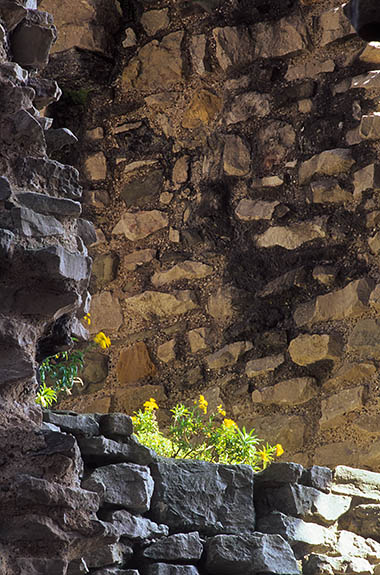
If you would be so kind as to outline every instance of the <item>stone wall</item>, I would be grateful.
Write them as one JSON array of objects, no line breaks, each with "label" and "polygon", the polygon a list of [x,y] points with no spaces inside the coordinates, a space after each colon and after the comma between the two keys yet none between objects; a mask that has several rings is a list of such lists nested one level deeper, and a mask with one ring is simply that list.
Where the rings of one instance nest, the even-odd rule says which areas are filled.
[{"label": "stone wall", "polygon": [[96,547],[68,566],[68,575],[78,575],[89,572],[95,575],[236,575],[240,574],[303,575],[377,575],[380,571],[380,539],[378,527],[380,504],[380,474],[342,466],[333,470],[316,466],[306,469],[296,463],[276,463],[256,475],[249,466],[218,465],[199,461],[164,459],[138,443],[132,433],[131,419],[124,414],[78,415],[73,412],[46,412],[44,428],[56,433],[75,434],[84,462],[82,488],[98,493],[101,505],[97,513],[106,534]]},{"label": "stone wall", "polygon": [[63,149],[55,157],[74,163],[81,170],[86,214],[97,226],[97,240],[90,249],[94,259],[91,308],[93,333],[103,329],[113,341],[109,356],[94,353],[85,374],[85,389],[62,405],[81,411],[119,411],[130,413],[153,395],[159,403],[162,416],[178,400],[204,394],[211,405],[223,404],[234,419],[258,432],[263,439],[283,444],[290,459],[306,464],[335,465],[341,463],[380,469],[377,365],[380,357],[379,288],[380,213],[378,195],[380,51],[377,45],[367,45],[354,34],[338,0],[254,0],[109,3],[106,16],[104,0],[89,0],[79,3],[44,0],[41,5],[53,12],[62,34],[47,72],[63,84],[64,98],[49,109],[57,124],[70,126],[81,140],[71,153]]},{"label": "stone wall", "polygon": [[102,523],[92,517],[97,507],[97,496],[81,489],[79,476],[82,462],[74,437],[42,428],[42,410],[36,403],[38,365],[45,357],[70,348],[72,333],[82,339],[88,335],[79,322],[88,305],[88,285],[91,263],[85,244],[93,241],[94,227],[81,217],[81,188],[77,170],[49,158],[47,152],[76,139],[68,130],[51,128],[52,119],[41,114],[40,110],[57,100],[62,93],[55,82],[41,77],[39,73],[47,63],[50,48],[57,35],[50,14],[37,10],[36,0],[0,0],[0,447],[0,574],[5,575],[50,575],[64,573],[69,562],[97,545],[102,533]]}]

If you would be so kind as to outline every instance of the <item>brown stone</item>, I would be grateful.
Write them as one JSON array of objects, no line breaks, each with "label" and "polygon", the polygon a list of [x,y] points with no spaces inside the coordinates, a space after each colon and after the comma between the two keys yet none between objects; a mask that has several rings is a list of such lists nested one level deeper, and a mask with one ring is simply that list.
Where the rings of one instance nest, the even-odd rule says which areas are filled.
[{"label": "brown stone", "polygon": [[136,411],[143,408],[143,404],[151,398],[155,399],[159,407],[165,402],[166,398],[164,387],[160,385],[143,385],[139,386],[128,386],[123,388],[121,387],[114,392],[114,396],[115,411],[132,415]]},{"label": "brown stone", "polygon": [[307,61],[305,63],[294,65],[289,65],[285,78],[288,81],[292,81],[296,80],[309,78],[313,78],[317,76],[322,73],[326,73],[333,72],[335,68],[335,64],[333,60],[329,59],[321,62],[313,61],[315,60]]},{"label": "brown stone", "polygon": [[253,391],[252,396],[253,403],[258,403],[266,405],[272,404],[272,403],[280,405],[296,405],[306,403],[317,394],[317,389],[315,383],[315,379],[310,377],[300,377],[302,378],[297,378],[286,380],[272,386]]},{"label": "brown stone", "polygon": [[315,220],[311,222],[305,222],[292,224],[288,226],[275,226],[268,228],[268,230],[262,234],[255,236],[256,242],[258,247],[267,248],[278,246],[282,247],[288,250],[293,250],[303,245],[316,239],[324,238],[326,234],[323,228],[322,222],[319,220]]},{"label": "brown stone", "polygon": [[167,35],[160,41],[154,40],[143,46],[123,71],[122,80],[122,89],[128,91],[134,88],[139,91],[146,92],[156,92],[161,89],[169,89],[182,80],[182,61],[181,46],[184,34],[181,30]]},{"label": "brown stone", "polygon": [[106,159],[102,151],[97,153],[93,154],[86,159],[84,165],[84,173],[87,178],[92,181],[97,181],[104,180],[107,176],[107,166]]},{"label": "brown stone", "polygon": [[360,127],[359,132],[362,137],[371,140],[376,140],[380,138],[380,113],[376,112],[368,115],[363,115],[360,123]]},{"label": "brown stone", "polygon": [[357,353],[359,356],[369,358],[380,359],[380,321],[375,319],[364,319],[357,322],[348,339],[347,348],[349,352]]},{"label": "brown stone", "polygon": [[255,377],[267,374],[273,371],[282,364],[284,363],[285,359],[283,353],[275,355],[264,357],[257,359],[252,360],[247,363],[245,372],[248,377]]},{"label": "brown stone", "polygon": [[359,170],[354,172],[354,196],[360,201],[362,194],[365,190],[369,189],[380,190],[380,165],[376,164],[370,164]]},{"label": "brown stone", "polygon": [[189,164],[189,156],[185,155],[176,160],[173,169],[172,179],[174,184],[178,185],[186,183],[188,178]]},{"label": "brown stone", "polygon": [[194,72],[202,76],[206,73],[205,63],[206,49],[206,37],[203,33],[199,35],[192,35],[190,42],[190,53]]},{"label": "brown stone", "polygon": [[369,303],[371,307],[377,311],[380,311],[380,284],[377,284],[376,286],[371,293],[369,300]]},{"label": "brown stone", "polygon": [[239,122],[243,122],[251,118],[264,118],[270,113],[271,105],[271,98],[269,94],[262,94],[258,92],[248,92],[237,96],[236,96],[232,102],[230,110],[226,118],[227,125],[235,124]]},{"label": "brown stone", "polygon": [[366,413],[360,413],[353,421],[354,425],[367,432],[379,434],[380,432],[380,413],[374,413],[370,414]]},{"label": "brown stone", "polygon": [[343,5],[328,11],[322,13],[319,19],[319,24],[321,32],[321,46],[324,46],[339,39],[342,39],[355,34],[355,31],[350,22],[343,12]]},{"label": "brown stone", "polygon": [[302,366],[306,366],[324,360],[328,360],[337,361],[341,356],[343,352],[343,342],[339,337],[325,334],[321,335],[316,334],[312,335],[306,334],[301,334],[290,342],[289,349],[289,353],[293,362]]},{"label": "brown stone", "polygon": [[370,308],[368,303],[372,288],[372,282],[364,278],[350,282],[342,289],[317,297],[314,302],[303,304],[297,308],[294,314],[294,320],[298,326],[326,321],[338,320],[359,317]]},{"label": "brown stone", "polygon": [[343,442],[336,442],[321,446],[315,450],[314,459],[319,465],[323,466],[334,467],[341,464],[355,466],[358,464],[358,457],[350,440]]},{"label": "brown stone", "polygon": [[331,286],[335,281],[337,274],[337,269],[333,266],[327,266],[317,265],[313,270],[313,278],[322,284],[326,286]]},{"label": "brown stone", "polygon": [[243,417],[241,421],[241,426],[245,426],[247,430],[254,428],[257,435],[264,443],[267,442],[271,445],[278,443],[282,445],[285,451],[284,457],[288,457],[288,452],[298,451],[302,448],[304,441],[305,424],[302,417],[276,414],[267,416],[251,416],[245,419]]},{"label": "brown stone", "polygon": [[148,350],[144,342],[138,342],[131,346],[121,350],[116,367],[116,371],[118,382],[122,385],[130,385],[156,374],[156,368],[150,358]]},{"label": "brown stone", "polygon": [[380,250],[380,232],[377,232],[376,234],[368,239],[368,244],[370,249],[372,253],[376,255],[379,254]]},{"label": "brown stone", "polygon": [[177,281],[184,280],[201,279],[206,277],[213,272],[213,268],[209,265],[198,262],[188,260],[175,265],[170,270],[155,273],[152,278],[152,284],[156,287],[160,287]]},{"label": "brown stone", "polygon": [[321,401],[322,416],[319,422],[321,429],[337,425],[342,422],[342,417],[354,410],[363,408],[363,396],[364,386],[358,386],[356,387],[343,390]]},{"label": "brown stone", "polygon": [[108,356],[102,353],[91,351],[86,353],[85,358],[85,364],[82,375],[83,379],[86,383],[99,383],[105,380],[108,374]]},{"label": "brown stone", "polygon": [[359,61],[371,64],[376,64],[374,65],[380,64],[380,42],[371,42],[366,44],[363,50],[359,56]]},{"label": "brown stone", "polygon": [[100,254],[95,257],[93,262],[92,273],[96,278],[98,286],[112,281],[116,278],[119,261],[118,255],[110,253],[112,254]]},{"label": "brown stone", "polygon": [[304,21],[299,15],[280,19],[276,22],[263,22],[258,24],[253,27],[253,31],[255,38],[255,49],[254,53],[256,58],[272,58],[279,57],[303,50],[307,47],[307,38],[308,32]]},{"label": "brown stone", "polygon": [[299,170],[299,182],[301,185],[307,183],[315,174],[332,176],[349,171],[352,166],[355,162],[350,149],[339,148],[337,149],[327,150],[317,155],[315,155],[307,161],[303,162]]},{"label": "brown stone", "polygon": [[168,8],[160,10],[151,10],[144,12],[141,18],[141,23],[146,33],[151,36],[155,35],[159,31],[168,27],[169,23]]},{"label": "brown stone", "polygon": [[94,207],[99,208],[103,208],[110,204],[110,198],[108,192],[103,190],[86,190],[83,194],[83,202]]},{"label": "brown stone", "polygon": [[195,93],[191,101],[189,106],[185,112],[182,121],[182,126],[187,129],[194,129],[203,125],[207,126],[215,120],[222,108],[222,99],[208,90],[201,90]]},{"label": "brown stone", "polygon": [[156,250],[152,249],[143,249],[141,250],[137,250],[125,256],[123,261],[125,269],[129,271],[135,271],[139,267],[145,264],[151,262],[155,258],[156,254]]},{"label": "brown stone", "polygon": [[209,347],[210,343],[211,329],[204,327],[200,327],[202,328],[198,328],[188,331],[188,338],[191,350],[192,353],[196,353],[199,351],[207,349]]},{"label": "brown stone", "polygon": [[242,199],[239,203],[235,211],[236,216],[240,219],[244,221],[266,220],[270,220],[274,214],[275,208],[279,205],[279,201],[273,201],[271,202],[262,200],[258,200]]},{"label": "brown stone", "polygon": [[130,310],[130,313],[140,316],[144,319],[148,320],[154,317],[165,318],[184,314],[198,307],[195,297],[192,291],[186,290],[176,291],[169,294],[167,293],[151,291],[146,291],[141,294],[127,298],[124,305]]},{"label": "brown stone", "polygon": [[334,391],[351,384],[371,380],[377,371],[375,365],[371,363],[365,363],[361,362],[359,363],[344,363],[336,372],[332,374],[331,378],[323,383],[323,389],[328,392]]},{"label": "brown stone", "polygon": [[208,369],[219,369],[235,364],[240,358],[240,357],[253,348],[253,343],[246,341],[241,341],[230,344],[225,346],[221,349],[205,358],[206,365]]},{"label": "brown stone", "polygon": [[250,170],[251,162],[250,151],[248,147],[240,137],[235,135],[227,135],[225,138],[225,143],[223,155],[223,163],[224,171],[227,175],[234,176],[244,176],[248,174]]},{"label": "brown stone", "polygon": [[304,287],[306,278],[306,273],[304,268],[296,268],[276,278],[267,284],[263,290],[257,294],[261,297],[265,297],[267,296],[281,293],[295,287]]},{"label": "brown stone", "polygon": [[158,346],[157,351],[157,357],[162,361],[165,363],[168,363],[176,358],[175,347],[176,343],[174,339],[172,339]]},{"label": "brown stone", "polygon": [[234,309],[233,302],[234,292],[232,287],[224,286],[219,288],[215,293],[211,294],[208,300],[207,307],[208,312],[217,322],[222,323],[228,323],[232,318],[234,314]]},{"label": "brown stone", "polygon": [[221,69],[226,70],[231,66],[236,67],[248,64],[254,60],[254,44],[248,28],[244,26],[238,27],[230,27],[216,28],[213,30],[213,34],[216,46],[216,57]]},{"label": "brown stone", "polygon": [[89,332],[93,334],[103,330],[108,336],[108,332],[117,332],[123,322],[123,317],[119,300],[116,295],[109,291],[98,293],[92,296],[91,305],[91,324],[89,327]]},{"label": "brown stone", "polygon": [[314,203],[343,203],[347,202],[352,201],[353,197],[351,193],[341,188],[340,184],[335,180],[331,181],[317,181],[311,183],[312,201]]},{"label": "brown stone", "polygon": [[348,78],[344,80],[338,84],[334,87],[334,93],[343,93],[350,89],[364,89],[369,90],[378,89],[380,86],[380,73],[377,69],[358,76],[352,78]]},{"label": "brown stone", "polygon": [[136,241],[144,238],[163,228],[168,226],[168,216],[162,212],[155,210],[150,211],[144,211],[132,213],[126,212],[111,232],[116,235],[120,234],[124,234],[126,238],[132,241]]},{"label": "brown stone", "polygon": [[258,146],[258,151],[262,159],[263,168],[267,171],[273,170],[275,166],[280,165],[288,159],[294,148],[296,140],[296,134],[293,126],[287,122],[281,120],[265,121],[257,134]]}]

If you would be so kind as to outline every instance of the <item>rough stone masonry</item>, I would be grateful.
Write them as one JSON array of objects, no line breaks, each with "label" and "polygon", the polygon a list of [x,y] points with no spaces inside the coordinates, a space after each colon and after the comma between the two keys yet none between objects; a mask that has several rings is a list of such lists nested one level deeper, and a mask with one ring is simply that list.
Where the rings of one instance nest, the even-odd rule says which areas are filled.
[{"label": "rough stone masonry", "polygon": [[193,399],[202,393],[213,407],[222,402],[230,415],[268,441],[283,443],[289,458],[307,465],[344,463],[380,469],[379,383],[378,366],[380,356],[379,289],[380,217],[379,138],[380,52],[378,44],[364,43],[355,33],[338,0],[164,1],[149,0],[134,3],[91,0],[79,3],[44,0],[41,5],[53,13],[60,35],[46,73],[61,83],[64,98],[48,108],[58,125],[71,127],[80,140],[69,152],[64,149],[52,156],[80,167],[84,196],[84,214],[96,224],[97,238],[89,250],[94,258],[91,312],[94,332],[103,328],[113,341],[109,354],[92,354],[84,376],[86,387],[61,405],[81,411],[117,411],[131,413],[152,395],[158,401],[164,422],[166,411],[179,399]]}]

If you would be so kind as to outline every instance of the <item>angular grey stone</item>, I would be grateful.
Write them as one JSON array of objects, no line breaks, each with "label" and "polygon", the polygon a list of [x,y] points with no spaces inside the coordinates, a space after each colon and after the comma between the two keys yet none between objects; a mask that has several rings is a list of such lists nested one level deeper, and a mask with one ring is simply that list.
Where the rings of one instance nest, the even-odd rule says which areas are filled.
[{"label": "angular grey stone", "polygon": [[100,546],[97,548],[92,550],[90,554],[84,556],[84,560],[89,568],[94,568],[106,566],[114,564],[118,565],[122,565],[124,559],[123,554],[124,550],[122,545],[118,543],[115,543],[110,545]]},{"label": "angular grey stone", "polygon": [[85,559],[80,559],[73,561],[69,564],[67,572],[67,575],[82,575],[86,574],[90,571],[89,570],[84,560]]},{"label": "angular grey stone", "polygon": [[119,510],[110,513],[106,516],[108,521],[112,522],[120,536],[121,537],[125,537],[130,540],[135,540],[145,542],[144,543],[169,535],[169,528],[165,525],[156,523],[147,518],[134,515],[125,510]]},{"label": "angular grey stone", "polygon": [[18,193],[16,197],[18,202],[27,208],[43,214],[53,214],[57,216],[66,216],[79,217],[82,211],[81,203],[79,202],[68,199],[63,199],[57,198],[43,194],[28,192]]},{"label": "angular grey stone", "polygon": [[254,533],[249,536],[225,535],[218,535],[208,540],[206,564],[208,572],[219,575],[258,574],[269,573],[273,575],[296,575],[300,573],[294,554],[290,546],[281,536],[276,534],[270,535],[259,533]]},{"label": "angular grey stone", "polygon": [[305,554],[313,552],[330,552],[334,550],[335,542],[335,534],[327,528],[310,522],[306,522],[301,519],[286,516],[285,514],[276,511],[264,517],[258,518],[257,525],[258,530],[264,533],[273,533],[281,535],[291,546],[297,558],[303,557]]},{"label": "angular grey stone", "polygon": [[93,571],[92,572],[93,575],[139,575],[139,571],[132,569],[120,569],[116,567],[107,567],[99,570]]},{"label": "angular grey stone", "polygon": [[100,432],[98,423],[92,415],[83,414],[71,415],[62,413],[62,414],[51,411],[44,411],[43,416],[44,421],[59,426],[62,431],[70,433],[76,436],[90,437],[95,435],[99,435]]},{"label": "angular grey stone", "polygon": [[171,535],[151,544],[143,550],[142,555],[144,557],[155,561],[192,562],[196,562],[200,560],[203,550],[203,545],[200,539],[198,532],[189,532],[191,533],[182,534],[182,533]]},{"label": "angular grey stone", "polygon": [[380,555],[380,544],[372,539],[366,539],[348,531],[341,530],[337,532],[336,543],[336,551],[339,555],[360,557],[366,559],[372,563],[378,563]]},{"label": "angular grey stone", "polygon": [[97,240],[97,236],[94,224],[87,220],[79,219],[77,223],[77,233],[82,239],[86,247],[93,245]]},{"label": "angular grey stone", "polygon": [[57,236],[66,234],[63,226],[56,218],[49,216],[41,215],[28,208],[13,208],[11,211],[14,227],[26,236]]},{"label": "angular grey stone", "polygon": [[51,19],[49,27],[49,22],[42,22],[42,16],[47,13],[27,10],[27,16],[12,34],[11,43],[12,54],[15,61],[21,66],[41,69],[47,65],[51,46],[56,37],[56,32]]},{"label": "angular grey stone", "polygon": [[143,206],[152,199],[153,196],[161,191],[163,184],[163,174],[162,170],[155,170],[140,178],[137,178],[126,184],[124,186],[120,193],[121,198],[123,199],[128,207],[135,206]]},{"label": "angular grey stone", "polygon": [[10,196],[12,191],[11,188],[9,181],[5,176],[1,176],[0,179],[0,200],[2,201],[8,199]]},{"label": "angular grey stone", "polygon": [[166,524],[177,531],[187,531],[195,529],[203,534],[231,533],[252,532],[255,528],[255,512],[253,502],[253,471],[249,466],[241,465],[235,466],[215,464],[201,461],[177,460],[170,459],[152,464],[151,468],[155,483],[155,491],[151,507],[151,518],[157,522]]},{"label": "angular grey stone", "polygon": [[134,464],[119,463],[98,468],[83,482],[83,488],[96,491],[104,502],[113,505],[121,506],[134,513],[144,513],[149,510],[154,484],[148,467],[141,466]]},{"label": "angular grey stone", "polygon": [[199,571],[195,566],[185,565],[173,565],[161,563],[157,563],[155,564],[149,565],[145,568],[144,575],[199,575]]},{"label": "angular grey stone", "polygon": [[67,128],[61,128],[57,129],[51,129],[45,132],[45,138],[49,155],[56,151],[60,150],[66,146],[72,145],[78,142],[78,138]]},{"label": "angular grey stone", "polygon": [[31,77],[28,81],[28,86],[32,87],[35,92],[35,96],[33,102],[34,106],[39,110],[40,110],[46,107],[50,104],[59,100],[62,94],[62,92],[58,85],[56,81],[50,79],[37,77]]},{"label": "angular grey stone", "polygon": [[15,563],[20,570],[19,572],[29,575],[70,575],[70,571],[67,571],[68,562],[62,559],[42,558],[24,557],[16,559]]},{"label": "angular grey stone", "polygon": [[15,236],[11,231],[3,229],[0,228],[0,257],[6,257],[10,255],[13,251],[14,244],[15,240]]},{"label": "angular grey stone", "polygon": [[312,518],[318,523],[322,523],[328,525],[333,523],[350,508],[351,502],[351,497],[320,493],[316,488],[295,484],[296,485],[288,484],[278,488],[266,488],[264,493],[261,497],[260,506],[261,514],[268,514],[273,511],[279,511],[285,514],[293,517]]},{"label": "angular grey stone", "polygon": [[335,468],[333,475],[333,483],[331,487],[332,492],[334,493],[360,497],[364,500],[371,501],[380,502],[380,473],[376,473],[359,469],[352,468],[346,466],[340,465]]},{"label": "angular grey stone", "polygon": [[326,493],[330,493],[333,476],[331,468],[314,465],[310,468],[305,470],[303,474],[300,482],[305,485],[313,487],[320,490]]},{"label": "angular grey stone", "polygon": [[142,465],[150,464],[154,458],[153,452],[148,448],[137,441],[135,437],[130,437],[124,443],[120,443],[111,439],[100,436],[98,437],[91,437],[79,438],[78,440],[82,456],[86,463],[97,466],[103,465],[109,463],[136,463]]},{"label": "angular grey stone", "polygon": [[100,425],[101,431],[104,436],[117,441],[121,441],[127,439],[132,435],[133,431],[133,427],[132,418],[126,414],[120,413],[111,413],[102,416],[100,420]]},{"label": "angular grey stone", "polygon": [[3,0],[0,4],[0,16],[9,32],[10,32],[26,17],[27,11],[24,6],[11,0]]},{"label": "angular grey stone", "polygon": [[[16,174],[18,177],[18,183],[23,186],[40,193],[53,194],[59,197],[67,197],[75,200],[81,198],[82,193],[82,189],[79,183],[79,172],[74,168],[49,159],[32,157],[28,156],[20,159],[17,164],[17,169]],[[35,175],[38,174],[38,179]]]},{"label": "angular grey stone", "polygon": [[303,564],[303,575],[333,575],[336,573],[340,573],[360,575],[369,575],[373,573],[373,566],[365,559],[354,557],[331,557],[324,555],[315,554],[313,553],[308,556]]},{"label": "angular grey stone", "polygon": [[255,487],[266,487],[281,486],[282,484],[293,483],[298,483],[300,480],[304,471],[302,465],[296,463],[280,462],[275,462],[262,471],[262,472],[255,474]]},{"label": "angular grey stone", "polygon": [[91,267],[91,259],[82,255],[70,252],[66,250],[61,246],[54,246],[34,251],[31,255],[35,261],[40,263],[44,270],[47,277],[52,277],[61,280],[70,280],[79,281],[88,279]]}]

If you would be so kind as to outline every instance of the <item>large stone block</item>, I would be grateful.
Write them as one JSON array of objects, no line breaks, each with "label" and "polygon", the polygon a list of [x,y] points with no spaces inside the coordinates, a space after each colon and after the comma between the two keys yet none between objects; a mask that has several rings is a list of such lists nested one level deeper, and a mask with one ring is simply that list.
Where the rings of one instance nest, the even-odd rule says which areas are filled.
[{"label": "large stone block", "polygon": [[299,169],[299,182],[301,185],[307,183],[315,174],[331,176],[337,175],[343,172],[347,172],[354,165],[355,161],[352,157],[352,153],[350,149],[339,148],[335,149],[327,150],[319,154],[314,156],[308,160],[302,163]]},{"label": "large stone block", "polygon": [[219,64],[222,69],[225,70],[232,66],[241,66],[250,63],[254,58],[254,44],[249,29],[244,26],[239,27],[231,27],[215,28],[213,31],[213,35],[216,45],[216,57]]},{"label": "large stone block", "polygon": [[332,492],[334,493],[358,497],[368,501],[380,502],[380,473],[376,473],[369,471],[354,468],[343,465],[338,465],[333,472],[333,477]]},{"label": "large stone block", "polygon": [[205,362],[208,369],[218,369],[235,364],[239,359],[240,357],[253,348],[253,343],[246,341],[242,341],[240,342],[235,342],[231,344],[225,346],[221,349],[205,358]]},{"label": "large stone block", "polygon": [[203,545],[197,532],[184,533],[186,534],[181,533],[168,536],[152,543],[143,550],[142,555],[146,558],[155,561],[186,562],[193,562],[195,563],[199,561],[203,552]]},{"label": "large stone block", "polygon": [[249,361],[246,366],[246,375],[249,377],[256,377],[267,374],[273,371],[278,367],[284,363],[285,359],[284,354],[276,354],[278,355],[269,356],[256,359]]},{"label": "large stone block", "polygon": [[122,88],[127,91],[133,89],[146,92],[152,92],[173,87],[182,80],[182,61],[181,46],[184,34],[182,30],[164,36],[161,41],[153,40],[141,48],[135,57],[131,59],[128,65],[124,70],[122,77]]},{"label": "large stone block", "polygon": [[342,422],[342,418],[354,410],[360,410],[363,406],[363,400],[364,386],[356,386],[356,387],[343,390],[327,398],[322,400],[321,406],[322,412],[322,416],[318,423],[322,430],[331,426],[337,425]]},{"label": "large stone block", "polygon": [[228,535],[218,535],[210,539],[207,545],[206,564],[208,572],[217,575],[257,574],[268,573],[282,575],[298,575],[300,572],[292,550],[288,543],[279,535],[268,535],[260,533],[255,533],[250,536]]},{"label": "large stone block", "polygon": [[289,250],[293,250],[298,248],[307,243],[317,239],[323,239],[326,235],[323,224],[319,219],[311,222],[304,222],[292,224],[288,226],[274,226],[270,227],[263,233],[255,237],[257,246],[263,248],[269,248],[279,246]]},{"label": "large stone block", "polygon": [[121,308],[119,301],[116,295],[109,291],[98,293],[92,297],[91,304],[91,324],[89,328],[90,333],[96,333],[100,331],[111,332],[116,332],[120,327],[122,325],[123,319]]},{"label": "large stone block", "polygon": [[124,507],[133,513],[144,513],[149,510],[151,498],[153,493],[154,483],[148,467],[132,464],[120,463],[100,467],[93,471],[83,483],[84,488],[97,492],[103,502],[111,505]]},{"label": "large stone block", "polygon": [[156,368],[151,359],[147,348],[145,342],[137,342],[131,346],[121,350],[116,368],[117,377],[120,384],[133,384],[141,380],[156,374]]},{"label": "large stone block", "polygon": [[199,571],[195,566],[187,565],[177,565],[161,563],[155,563],[147,566],[145,570],[145,575],[199,575]]},{"label": "large stone block", "polygon": [[290,342],[289,347],[289,353],[293,362],[299,365],[304,366],[313,364],[319,361],[323,361],[328,360],[335,361],[339,360],[343,352],[343,341],[338,336],[328,335],[327,334],[321,335],[316,334],[312,335],[306,334],[301,334]]},{"label": "large stone block", "polygon": [[199,262],[187,260],[177,264],[168,270],[166,271],[159,271],[154,273],[151,280],[153,285],[158,288],[164,285],[183,280],[202,279],[211,274],[213,270],[212,266]]},{"label": "large stone block", "polygon": [[260,390],[256,390],[252,392],[252,399],[253,403],[287,405],[298,405],[307,402],[317,394],[317,390],[314,378],[305,377],[303,378],[296,378],[284,381],[281,382],[270,387],[266,387]]},{"label": "large stone block", "polygon": [[109,512],[106,517],[114,526],[121,537],[125,537],[128,539],[133,541],[146,542],[154,541],[160,538],[165,537],[169,534],[169,528],[165,525],[155,523],[149,519],[144,517],[134,515],[125,510],[119,510],[117,511]]},{"label": "large stone block", "polygon": [[347,348],[349,352],[357,354],[362,357],[378,359],[380,356],[380,324],[379,320],[373,319],[364,319],[357,322],[348,339]]},{"label": "large stone block", "polygon": [[198,307],[194,293],[188,290],[179,290],[171,293],[167,293],[151,291],[147,291],[139,295],[130,297],[125,300],[125,304],[132,312],[139,316],[148,320],[155,316],[161,318],[181,315]]},{"label": "large stone block", "polygon": [[56,32],[55,28],[52,24],[53,20],[49,13],[28,10],[25,18],[13,33],[11,38],[12,54],[15,61],[23,67],[28,67],[40,69],[47,66],[50,49],[52,44],[56,38]]},{"label": "large stone block", "polygon": [[307,47],[307,41],[308,33],[306,25],[302,17],[295,15],[290,17],[284,18],[276,22],[265,22],[257,24],[253,28],[253,33],[255,37],[255,45],[254,54],[256,58],[268,58],[279,57],[303,50]]},{"label": "large stone block", "polygon": [[168,226],[168,216],[162,212],[155,210],[150,211],[144,211],[132,213],[128,212],[123,215],[121,219],[111,232],[116,235],[124,234],[125,238],[131,241],[135,241],[143,239],[160,230]]},{"label": "large stone block", "polygon": [[300,305],[297,309],[294,314],[295,323],[299,326],[310,323],[311,324],[324,321],[328,321],[339,320],[358,317],[369,309],[369,299],[373,286],[373,281],[363,278],[351,282],[342,289],[317,297],[313,303]]},{"label": "large stone block", "polygon": [[180,531],[196,530],[204,534],[253,532],[255,528],[255,514],[253,502],[253,470],[247,466],[234,466],[214,464],[200,461],[180,460],[168,460],[152,464],[152,472],[155,482],[155,491],[151,507],[151,514],[153,519],[158,522],[167,524],[171,530]]},{"label": "large stone block", "polygon": [[90,415],[86,415],[78,414],[74,415],[50,411],[45,411],[43,415],[44,421],[51,423],[59,427],[62,431],[70,433],[76,436],[80,436],[89,437],[99,435],[100,432],[98,423],[94,417]]},{"label": "large stone block", "polygon": [[231,176],[244,176],[248,174],[250,170],[251,160],[251,153],[248,146],[241,137],[234,135],[227,135],[225,138],[225,143],[223,155],[223,165],[225,174]]},{"label": "large stone block", "polygon": [[319,23],[321,35],[321,46],[325,46],[330,43],[340,39],[346,38],[351,35],[355,34],[355,31],[349,20],[345,15],[341,6],[327,11],[322,14],[319,19]]}]

